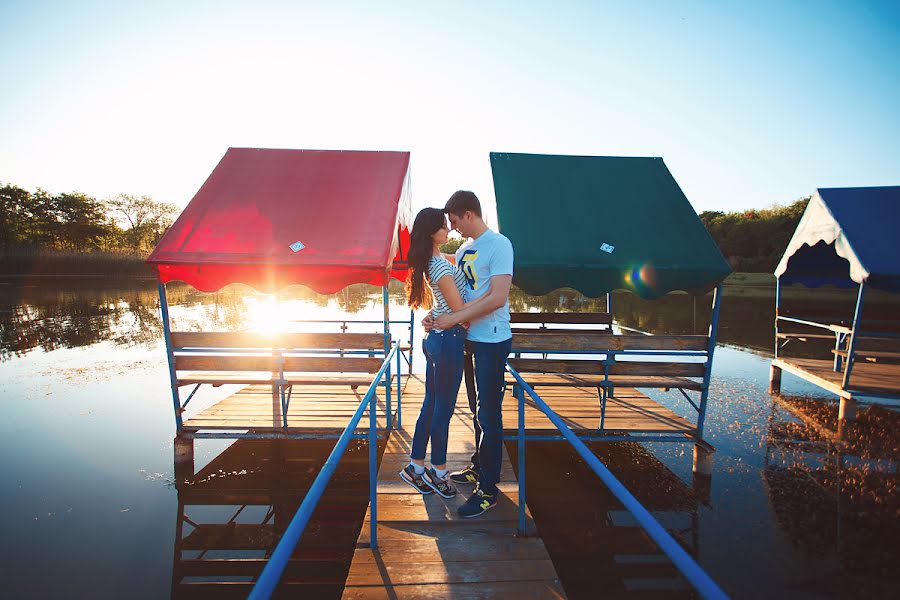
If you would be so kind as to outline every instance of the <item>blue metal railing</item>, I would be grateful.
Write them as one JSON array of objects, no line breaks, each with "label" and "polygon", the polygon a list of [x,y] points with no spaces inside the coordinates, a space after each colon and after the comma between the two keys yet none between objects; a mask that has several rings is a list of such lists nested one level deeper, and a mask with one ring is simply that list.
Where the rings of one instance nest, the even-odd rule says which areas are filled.
[{"label": "blue metal railing", "polygon": [[380,369],[370,385],[362,401],[338,440],[335,446],[278,543],[249,596],[251,600],[268,599],[279,582],[282,574],[345,450],[368,406],[369,414],[370,535],[370,547],[377,547],[377,488],[376,475],[377,463],[376,392],[395,354],[399,352],[400,343],[396,342],[387,355]]},{"label": "blue metal railing", "polygon": [[525,533],[525,425],[524,412],[526,391],[533,400],[538,409],[542,411],[615,496],[635,518],[651,538],[695,588],[700,596],[705,599],[724,599],[728,597],[725,593],[678,543],[640,503],[559,417],[540,397],[515,369],[507,364],[508,369],[518,383],[516,393],[518,404],[518,457],[519,503],[518,528],[520,533]]}]

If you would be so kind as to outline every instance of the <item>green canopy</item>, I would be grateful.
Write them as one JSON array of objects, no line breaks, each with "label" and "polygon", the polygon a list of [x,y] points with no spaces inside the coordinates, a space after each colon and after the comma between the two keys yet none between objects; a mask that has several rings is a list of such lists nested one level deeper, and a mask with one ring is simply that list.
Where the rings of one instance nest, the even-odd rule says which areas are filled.
[{"label": "green canopy", "polygon": [[515,253],[514,284],[529,294],[540,295],[562,287],[571,287],[594,298],[616,289],[627,289],[648,300],[678,289],[698,294],[710,290],[732,271],[661,158],[595,157],[490,153],[500,231],[511,240]]}]

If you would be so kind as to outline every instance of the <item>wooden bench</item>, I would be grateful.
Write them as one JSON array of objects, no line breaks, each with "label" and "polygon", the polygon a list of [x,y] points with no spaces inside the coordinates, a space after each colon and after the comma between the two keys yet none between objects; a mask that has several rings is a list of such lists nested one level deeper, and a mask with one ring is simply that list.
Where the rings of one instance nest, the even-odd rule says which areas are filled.
[{"label": "wooden bench", "polygon": [[[702,391],[707,362],[708,337],[700,335],[661,336],[629,335],[604,335],[582,334],[569,331],[565,333],[514,334],[512,348],[513,357],[508,362],[530,383],[545,386],[578,386],[604,388],[611,391],[617,386]],[[578,353],[582,358],[521,358],[522,354],[558,355]],[[646,356],[664,357],[667,361],[619,360],[623,356]],[[696,361],[699,356],[704,362]]]},{"label": "wooden bench", "polygon": [[377,373],[383,363],[384,349],[384,335],[377,333],[296,333],[273,336],[255,333],[209,332],[173,332],[171,336],[177,385],[206,384],[212,385],[269,383],[279,385],[305,384],[367,386],[372,382],[371,374]]}]

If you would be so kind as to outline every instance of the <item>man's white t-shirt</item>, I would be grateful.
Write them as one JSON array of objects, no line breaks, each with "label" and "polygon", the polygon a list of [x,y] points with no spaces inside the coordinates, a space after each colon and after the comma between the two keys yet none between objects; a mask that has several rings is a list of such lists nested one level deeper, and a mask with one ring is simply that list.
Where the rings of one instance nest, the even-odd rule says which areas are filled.
[{"label": "man's white t-shirt", "polygon": [[[487,294],[491,286],[490,281],[492,276],[513,274],[514,257],[512,244],[504,235],[488,229],[480,236],[463,244],[456,252],[457,264],[465,276],[470,288],[467,300],[471,301]],[[479,342],[496,343],[512,338],[508,298],[506,303],[501,307],[471,323],[466,339]]]}]

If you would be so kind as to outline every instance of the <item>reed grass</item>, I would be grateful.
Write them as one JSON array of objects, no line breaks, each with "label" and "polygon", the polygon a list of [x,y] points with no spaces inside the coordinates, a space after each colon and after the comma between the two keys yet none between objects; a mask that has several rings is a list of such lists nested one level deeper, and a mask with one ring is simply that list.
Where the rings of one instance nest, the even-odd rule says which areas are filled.
[{"label": "reed grass", "polygon": [[120,278],[154,278],[154,272],[145,262],[146,258],[144,254],[128,252],[105,252],[97,251],[85,252],[22,247],[0,249],[0,277],[65,277]]}]

